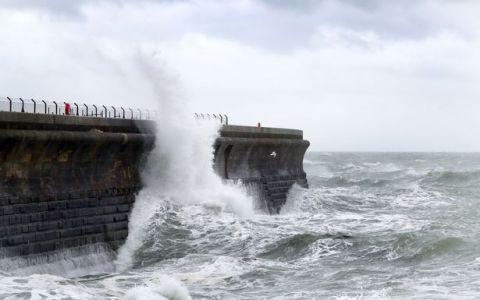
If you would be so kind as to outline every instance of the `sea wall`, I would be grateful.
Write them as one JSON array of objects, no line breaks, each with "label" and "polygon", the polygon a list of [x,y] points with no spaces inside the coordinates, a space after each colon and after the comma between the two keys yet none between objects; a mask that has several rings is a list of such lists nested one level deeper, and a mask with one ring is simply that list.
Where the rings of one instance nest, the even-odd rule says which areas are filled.
[{"label": "sea wall", "polygon": [[303,132],[299,130],[259,127],[235,126],[224,126],[215,144],[215,160],[214,167],[217,174],[223,178],[240,181],[256,190],[262,205],[272,213],[278,213],[281,207],[285,203],[289,189],[296,183],[304,187],[308,187],[305,173],[303,169],[303,161],[306,150],[309,146],[309,142],[303,139]]},{"label": "sea wall", "polygon": [[[155,143],[155,123],[151,121],[116,118],[100,118],[8,112],[0,112],[0,256],[27,255],[98,243],[103,243],[115,250],[123,243],[128,233],[128,218],[138,192],[142,187],[140,171]],[[306,186],[306,176],[303,170],[303,156],[308,146],[301,131],[294,130],[235,126],[224,126],[215,144],[215,171],[225,180],[241,180],[244,184],[256,187],[265,207],[275,213],[285,201],[288,190],[294,182]]]},{"label": "sea wall", "polygon": [[123,242],[128,233],[128,216],[135,199],[135,194],[141,189],[140,168],[154,144],[153,122],[149,121],[119,119],[89,118],[69,116],[0,112],[0,244],[3,255],[21,255],[38,253],[95,243],[108,243],[114,250]]}]

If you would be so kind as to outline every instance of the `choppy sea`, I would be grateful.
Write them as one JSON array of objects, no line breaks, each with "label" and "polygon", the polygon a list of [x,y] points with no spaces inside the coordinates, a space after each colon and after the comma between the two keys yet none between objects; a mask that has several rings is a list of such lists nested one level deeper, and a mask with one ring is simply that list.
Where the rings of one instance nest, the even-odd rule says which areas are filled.
[{"label": "choppy sea", "polygon": [[96,246],[76,254],[68,252],[58,254],[58,260],[39,260],[34,266],[20,260],[0,259],[0,299],[476,299],[480,298],[480,154],[422,153],[336,153],[308,152],[304,162],[310,189],[294,186],[280,215],[269,215],[254,209],[254,203],[245,207],[228,201],[230,196],[239,201],[256,201],[253,197],[233,195],[242,192],[239,186],[212,193],[208,185],[194,186],[192,193],[203,198],[216,197],[215,201],[177,201],[183,193],[171,193],[167,196],[157,194],[155,189],[142,194],[148,216],[139,212],[132,213],[131,237],[119,256]]}]

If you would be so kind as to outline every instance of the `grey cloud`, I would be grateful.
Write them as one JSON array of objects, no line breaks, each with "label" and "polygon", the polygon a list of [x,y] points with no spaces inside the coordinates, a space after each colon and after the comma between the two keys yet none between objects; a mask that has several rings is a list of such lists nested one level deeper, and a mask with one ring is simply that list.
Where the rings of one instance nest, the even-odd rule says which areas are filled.
[{"label": "grey cloud", "polygon": [[[214,30],[209,30],[208,34],[239,40],[254,46],[276,51],[289,51],[299,48],[309,47],[313,36],[324,29],[342,30],[348,32],[344,37],[348,44],[363,46],[362,41],[355,37],[355,34],[373,33],[383,40],[422,40],[446,31],[454,31],[465,30],[457,27],[440,14],[431,14],[443,3],[426,0],[412,0],[396,1],[374,0],[322,0],[314,1],[308,0],[298,1],[276,0],[261,0],[265,7],[264,11],[258,12],[258,8],[252,8],[253,13],[244,15],[239,14],[235,11],[229,11],[227,16],[211,16],[210,22]],[[459,3],[449,2],[453,5],[462,5]]]},{"label": "grey cloud", "polygon": [[[377,9],[382,6],[385,2],[386,1],[372,0],[364,0],[360,1],[356,0],[339,0],[339,1],[363,10],[371,11]],[[404,2],[402,3],[408,2],[408,0]]]},{"label": "grey cloud", "polygon": [[[298,49],[317,47],[316,43],[325,43],[329,40],[321,35],[327,29],[345,33],[336,35],[345,44],[362,47],[370,47],[362,38],[365,33],[371,33],[383,40],[422,40],[442,32],[469,30],[465,28],[457,28],[442,15],[432,14],[443,2],[453,6],[461,4],[450,1],[410,0],[396,1],[374,0],[301,0],[297,1],[279,0],[261,0],[239,7],[233,1],[206,2],[187,0],[79,0],[75,1],[49,0],[40,1],[32,0],[0,0],[0,6],[16,9],[42,10],[52,15],[65,16],[73,21],[82,21],[82,7],[105,3],[128,6],[128,9],[134,9],[142,4],[168,3],[172,5],[184,4],[179,17],[183,22],[165,24],[169,31],[164,33],[169,37],[182,36],[187,33],[196,33],[234,41],[265,50],[280,53],[290,53]],[[155,8],[160,14],[166,7],[152,5],[149,9],[151,19],[155,14]],[[121,34],[147,36],[149,33],[140,33],[133,29]],[[142,29],[150,33],[149,38],[158,38],[158,34],[147,28]]]},{"label": "grey cloud", "polygon": [[81,9],[82,5],[108,2],[120,5],[131,3],[151,2],[155,3],[184,2],[189,0],[71,0],[73,1],[65,0],[0,0],[0,8],[3,7],[12,9],[27,10],[36,10],[48,12],[53,15],[68,16],[81,16]]},{"label": "grey cloud", "polygon": [[[299,0],[295,1],[287,0],[259,0],[272,8],[285,9],[292,9],[301,11],[305,12],[309,12],[313,8],[317,7],[330,0]],[[370,10],[378,7],[381,5],[381,1],[377,0],[335,0],[340,2],[357,7],[358,8]]]},{"label": "grey cloud", "polygon": [[[281,0],[261,0],[252,3],[259,3],[264,5],[252,5],[244,11],[236,9],[232,2],[207,2],[206,6],[199,2],[184,0],[82,0],[71,1],[59,0],[0,0],[0,6],[16,9],[42,10],[52,15],[56,15],[72,17],[81,17],[81,6],[104,2],[134,6],[139,3],[191,3],[190,14],[186,20],[191,26],[187,29],[174,29],[176,34],[182,34],[182,30],[187,30],[238,41],[257,47],[279,52],[288,52],[300,47],[308,47],[313,35],[323,28],[335,28],[355,32],[372,32],[384,39],[422,39],[447,29],[447,23],[439,16],[433,16],[424,12],[431,2],[427,0],[384,1],[380,0],[301,0],[297,1]],[[224,8],[211,10],[202,8],[213,4]],[[358,38],[348,40],[350,35],[344,37],[351,44],[357,44]]]},{"label": "grey cloud", "polygon": [[323,0],[301,0],[297,1],[283,0],[261,0],[263,3],[270,7],[278,9],[284,9],[295,10],[303,12],[307,12],[311,10],[311,9],[320,5]]},{"label": "grey cloud", "polygon": [[[434,16],[427,14],[432,2],[427,0],[407,0],[401,1],[367,0],[360,1],[356,0],[328,0],[312,1],[308,0],[298,1],[276,0],[262,0],[267,6],[281,10],[296,14],[303,14],[296,17],[294,26],[302,27],[305,33],[306,28],[311,32],[320,27],[335,27],[353,31],[367,31],[372,32],[385,39],[421,39],[446,29],[446,23],[442,20],[441,16]],[[303,31],[298,31],[301,37]],[[278,20],[279,25],[283,20]]]},{"label": "grey cloud", "polygon": [[0,7],[23,10],[38,10],[45,11],[58,14],[77,15],[79,12],[79,8],[85,3],[94,1],[96,0],[77,0],[73,1],[55,0],[45,0],[41,1],[31,0],[0,0]]}]

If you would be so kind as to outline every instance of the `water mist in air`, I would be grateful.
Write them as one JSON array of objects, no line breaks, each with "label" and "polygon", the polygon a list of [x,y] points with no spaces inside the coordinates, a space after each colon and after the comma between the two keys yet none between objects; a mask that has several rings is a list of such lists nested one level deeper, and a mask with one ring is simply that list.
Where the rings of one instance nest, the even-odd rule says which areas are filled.
[{"label": "water mist in air", "polygon": [[[226,211],[233,212],[243,217],[247,217],[253,214],[253,203],[244,190],[236,185],[224,183],[213,171],[213,144],[218,135],[221,124],[217,121],[203,121],[195,120],[192,115],[183,112],[180,108],[185,107],[180,98],[174,99],[166,97],[166,93],[156,83],[165,81],[161,72],[157,73],[148,64],[142,64],[145,75],[150,79],[161,100],[157,123],[156,145],[149,157],[143,176],[144,187],[138,196],[131,214],[129,226],[129,235],[125,244],[120,250],[117,261],[117,265],[120,270],[131,267],[135,253],[142,245],[152,231],[159,230],[159,226],[165,227],[170,225],[164,219],[170,206],[190,206],[200,205],[219,212]],[[158,80],[158,76],[162,76],[162,80]]]}]

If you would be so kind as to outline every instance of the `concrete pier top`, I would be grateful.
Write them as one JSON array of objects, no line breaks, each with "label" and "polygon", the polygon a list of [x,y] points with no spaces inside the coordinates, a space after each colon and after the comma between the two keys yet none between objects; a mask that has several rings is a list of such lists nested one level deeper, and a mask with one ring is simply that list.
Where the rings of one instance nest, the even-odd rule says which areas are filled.
[{"label": "concrete pier top", "polygon": [[154,133],[155,122],[150,120],[141,120],[117,118],[91,117],[86,117],[70,115],[39,114],[12,112],[6,112],[0,111],[0,129],[7,129],[32,130],[40,130],[88,131],[92,129],[97,129],[106,132],[139,133]]},{"label": "concrete pier top", "polygon": [[[154,133],[156,126],[155,121],[151,120],[141,120],[117,118],[91,117],[86,117],[70,115],[38,114],[0,111],[0,129],[35,130],[46,130],[83,131],[88,131],[92,129],[97,129],[106,132],[141,133]],[[278,128],[262,127],[231,125],[223,125],[220,131],[220,137],[253,138],[271,138],[294,139],[300,140],[303,139],[303,130]]]},{"label": "concrete pier top", "polygon": [[261,138],[271,138],[294,139],[303,139],[303,131],[295,129],[274,128],[266,127],[243,126],[233,125],[224,125],[221,130],[221,137],[228,137]]}]

